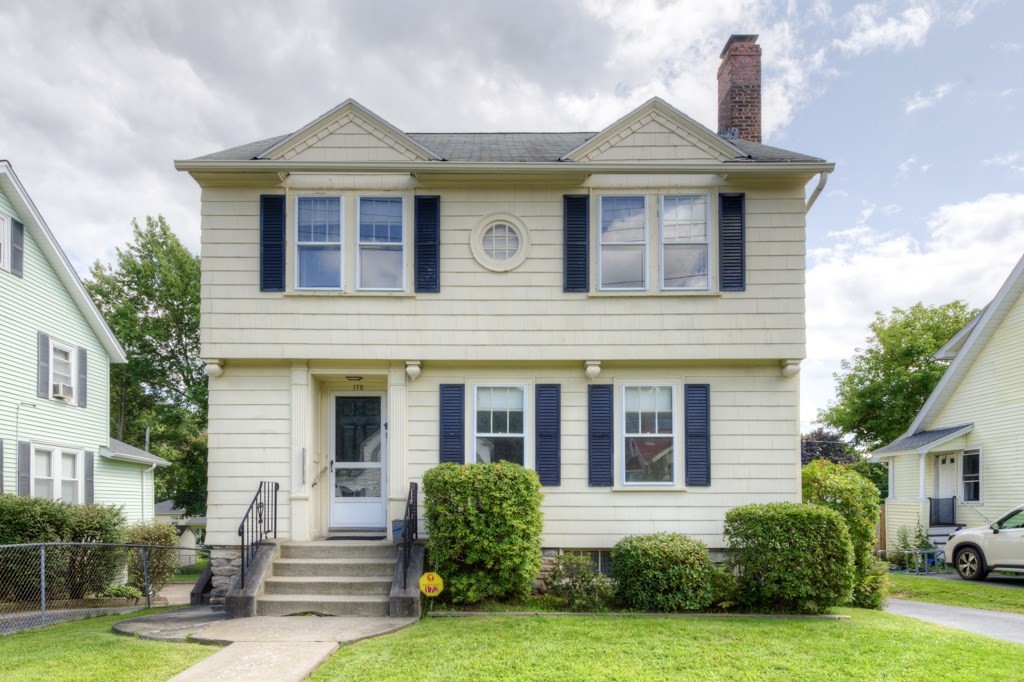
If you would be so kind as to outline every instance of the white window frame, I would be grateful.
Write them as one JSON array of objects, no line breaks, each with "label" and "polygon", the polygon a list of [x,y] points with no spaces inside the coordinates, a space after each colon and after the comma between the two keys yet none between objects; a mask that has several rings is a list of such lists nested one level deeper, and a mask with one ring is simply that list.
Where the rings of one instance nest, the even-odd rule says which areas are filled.
[{"label": "white window frame", "polygon": [[[620,483],[623,487],[636,488],[670,488],[677,487],[682,479],[681,475],[682,457],[681,451],[683,442],[681,429],[682,419],[681,407],[678,400],[679,392],[677,384],[672,382],[632,382],[622,384],[618,404],[619,436],[616,440],[616,456]],[[626,470],[627,438],[653,434],[629,433],[626,428],[626,397],[627,389],[634,388],[669,388],[671,392],[672,406],[672,474],[672,481],[656,482],[636,481],[626,482]]]},{"label": "white window frame", "polygon": [[11,250],[13,245],[12,230],[12,222],[10,218],[4,214],[0,214],[0,269],[11,271]]},{"label": "white window frame", "polygon": [[[294,209],[294,219],[292,223],[292,233],[294,237],[294,288],[298,291],[345,291],[345,231],[346,227],[345,214],[345,196],[336,194],[300,194],[295,197]],[[338,199],[339,237],[337,244],[339,251],[339,286],[320,287],[300,286],[301,259],[300,252],[302,246],[334,246],[336,242],[299,242],[299,206],[303,199]]]},{"label": "white window frame", "polygon": [[[649,198],[647,194],[630,194],[604,194],[598,196],[597,245],[597,282],[598,290],[610,292],[628,291],[645,291],[649,289],[648,283],[649,243]],[[643,230],[644,238],[642,242],[604,242],[602,227],[603,223],[604,203],[605,198],[623,198],[625,197],[640,197],[643,201]],[[641,269],[642,279],[642,287],[606,287],[603,283],[603,251],[606,246],[622,246],[641,247],[642,257]]]},{"label": "white window frame", "polygon": [[37,450],[49,451],[51,459],[51,486],[53,494],[49,499],[70,502],[62,499],[63,481],[63,454],[75,455],[75,478],[77,498],[76,504],[84,504],[84,452],[80,449],[32,443],[30,447],[30,497],[40,497],[36,493],[36,460]]},{"label": "white window frame", "polygon": [[[982,452],[980,448],[961,451],[959,465],[959,482],[958,489],[960,500],[972,504],[981,504],[983,500],[982,489]],[[965,482],[963,468],[964,458],[969,455],[976,455],[978,459],[978,472],[977,476],[978,490],[978,496],[977,500],[966,500],[964,493],[964,488]]]},{"label": "white window frame", "polygon": [[477,423],[478,391],[482,388],[513,388],[521,390],[523,395],[523,431],[522,435],[524,443],[523,452],[523,467],[533,469],[532,427],[530,394],[529,385],[517,383],[487,382],[473,385],[473,397],[470,417],[472,429],[467,429],[470,438],[469,450],[472,454],[472,463],[478,463],[477,450],[477,443],[478,437],[489,437],[497,436],[506,437],[513,436],[518,434],[482,434],[478,436]]},{"label": "white window frame", "polygon": [[[659,237],[659,278],[662,291],[675,292],[696,291],[701,292],[710,291],[712,286],[712,271],[711,224],[711,196],[707,194],[661,194],[659,198],[659,213],[658,217]],[[665,220],[665,199],[703,199],[705,204],[704,241],[673,242],[666,243]],[[704,246],[705,251],[706,275],[706,287],[671,287],[666,285],[665,254],[665,245]]]},{"label": "white window frame", "polygon": [[[356,209],[354,242],[356,246],[356,289],[360,291],[404,291],[406,287],[408,228],[406,217],[406,206],[405,197],[400,195],[361,195],[356,197]],[[361,215],[362,203],[363,199],[372,200],[396,200],[400,203],[401,227],[402,241],[396,245],[400,246],[401,256],[400,286],[393,288],[363,287],[361,283],[362,275],[361,270],[363,246],[368,246],[372,247],[386,245],[395,247],[395,243],[369,242],[362,242],[361,237]],[[344,224],[342,224],[342,242],[344,242]],[[342,281],[344,284],[344,273],[342,273]]]},{"label": "white window frame", "polygon": [[51,337],[50,339],[49,358],[49,383],[48,383],[50,398],[56,400],[66,400],[57,396],[53,388],[56,383],[55,378],[55,350],[58,349],[68,352],[70,360],[70,380],[69,384],[72,388],[72,396],[66,402],[74,403],[77,400],[80,388],[78,385],[78,353],[77,348],[69,344],[62,342]]}]

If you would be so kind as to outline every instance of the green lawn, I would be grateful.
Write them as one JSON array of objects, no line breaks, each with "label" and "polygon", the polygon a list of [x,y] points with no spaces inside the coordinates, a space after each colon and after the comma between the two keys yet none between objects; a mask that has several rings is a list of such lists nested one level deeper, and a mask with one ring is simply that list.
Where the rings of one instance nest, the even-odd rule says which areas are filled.
[{"label": "green lawn", "polygon": [[989,584],[956,580],[944,580],[910,575],[890,574],[891,582],[891,596],[896,598],[938,603],[958,606],[1012,612],[1024,614],[1024,590]]},{"label": "green lawn", "polygon": [[313,676],[314,680],[635,680],[715,679],[728,680],[906,680],[969,679],[1024,680],[1024,645],[1003,642],[884,613],[852,609],[839,609],[850,620],[727,618],[654,618],[639,616],[565,616],[430,618],[391,636],[368,640],[341,649]]},{"label": "green lawn", "polygon": [[198,644],[148,641],[114,634],[111,629],[113,622],[157,611],[151,610],[128,615],[108,616],[72,622],[0,637],[0,678],[7,680],[44,680],[48,682],[71,680],[135,681],[140,680],[165,681],[217,651],[217,647],[203,646]]}]

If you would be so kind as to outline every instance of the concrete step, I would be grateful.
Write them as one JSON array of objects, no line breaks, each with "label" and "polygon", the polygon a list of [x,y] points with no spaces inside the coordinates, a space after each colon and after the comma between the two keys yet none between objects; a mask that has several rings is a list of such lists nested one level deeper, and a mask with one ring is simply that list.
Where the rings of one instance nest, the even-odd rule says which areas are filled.
[{"label": "concrete step", "polygon": [[268,577],[264,583],[265,594],[288,595],[390,595],[391,577],[335,577],[319,576],[317,577]]},{"label": "concrete step", "polygon": [[389,603],[387,595],[376,596],[366,595],[335,595],[325,596],[303,595],[264,595],[258,598],[256,607],[257,615],[266,616],[281,616],[310,613],[317,613],[335,616],[369,616],[384,617],[388,616]]},{"label": "concrete step", "polygon": [[360,558],[388,560],[394,560],[397,555],[397,545],[387,541],[315,541],[317,542],[286,543],[281,546],[281,557],[288,559],[341,559]]},{"label": "concrete step", "polygon": [[393,575],[395,563],[394,559],[389,560],[383,559],[288,559],[282,558],[274,561],[271,575],[275,577],[317,577],[321,576],[378,577],[390,579]]}]

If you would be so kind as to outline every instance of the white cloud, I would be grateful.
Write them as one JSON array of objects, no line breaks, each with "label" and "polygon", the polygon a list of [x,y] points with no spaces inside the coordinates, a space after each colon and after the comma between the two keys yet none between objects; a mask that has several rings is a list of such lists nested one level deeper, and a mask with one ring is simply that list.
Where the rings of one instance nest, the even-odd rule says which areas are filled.
[{"label": "white cloud", "polygon": [[807,285],[808,362],[802,371],[801,420],[805,431],[834,394],[833,373],[839,370],[839,360],[852,357],[855,348],[862,346],[875,312],[909,306],[918,301],[936,305],[961,298],[977,308],[989,302],[1024,251],[1024,193],[987,195],[978,200],[943,206],[930,215],[926,223],[926,235],[921,241],[906,233],[883,232],[869,225],[876,212],[874,204],[865,203],[854,227],[828,234],[828,246],[808,251]]},{"label": "white cloud", "polygon": [[1018,172],[1024,172],[1024,161],[1021,161],[1021,153],[1016,151],[993,157],[982,161],[983,165],[996,166],[1005,167]]},{"label": "white cloud", "polygon": [[947,83],[938,86],[929,93],[916,92],[914,96],[907,101],[904,111],[908,114],[921,109],[932,107],[951,93],[954,88],[953,84]]},{"label": "white cloud", "polygon": [[926,36],[934,20],[934,16],[923,6],[907,8],[897,16],[882,18],[883,7],[879,4],[859,4],[843,18],[851,27],[850,35],[844,40],[835,39],[832,43],[845,53],[857,55],[884,48],[888,48],[899,51],[909,46],[918,47],[924,44]]},{"label": "white cloud", "polygon": [[919,172],[923,173],[928,171],[932,166],[932,164],[922,163],[914,156],[910,156],[897,166],[897,178],[902,178],[914,172]]}]

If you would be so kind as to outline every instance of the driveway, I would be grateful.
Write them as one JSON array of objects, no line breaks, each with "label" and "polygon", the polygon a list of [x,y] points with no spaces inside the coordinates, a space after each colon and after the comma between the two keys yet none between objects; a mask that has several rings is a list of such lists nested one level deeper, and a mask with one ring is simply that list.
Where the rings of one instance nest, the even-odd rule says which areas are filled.
[{"label": "driveway", "polygon": [[884,609],[887,612],[910,617],[1007,641],[1024,644],[1024,614],[1019,614],[951,606],[938,604],[897,599],[889,599]]}]

